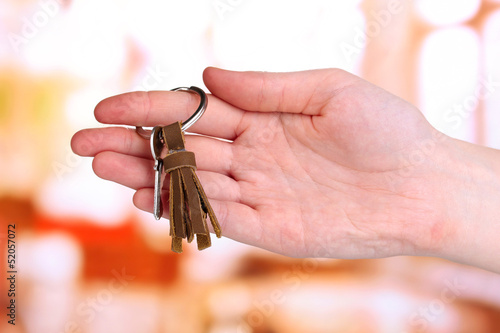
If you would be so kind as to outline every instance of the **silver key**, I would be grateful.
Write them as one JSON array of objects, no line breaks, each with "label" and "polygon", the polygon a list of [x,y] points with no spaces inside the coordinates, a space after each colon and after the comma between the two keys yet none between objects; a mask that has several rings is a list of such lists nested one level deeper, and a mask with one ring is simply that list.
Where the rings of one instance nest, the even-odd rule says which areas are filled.
[{"label": "silver key", "polygon": [[161,193],[163,185],[163,179],[162,175],[163,171],[163,161],[161,157],[162,152],[165,145],[162,135],[161,126],[157,126],[153,128],[150,139],[151,150],[155,163],[154,168],[155,172],[154,203],[154,216],[157,221],[161,218],[163,211],[163,207],[161,197]]}]

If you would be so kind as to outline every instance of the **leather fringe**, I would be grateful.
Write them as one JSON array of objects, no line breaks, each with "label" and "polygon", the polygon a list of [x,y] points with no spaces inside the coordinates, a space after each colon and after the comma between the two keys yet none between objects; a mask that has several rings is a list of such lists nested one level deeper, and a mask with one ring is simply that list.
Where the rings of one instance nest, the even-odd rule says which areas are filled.
[{"label": "leather fringe", "polygon": [[221,230],[216,217],[206,195],[196,174],[196,163],[194,153],[185,150],[184,137],[181,128],[181,123],[178,122],[162,128],[163,137],[168,151],[167,155],[163,160],[164,171],[170,175],[170,195],[169,199],[170,211],[170,234],[172,238],[172,251],[182,253],[182,239],[186,239],[190,244],[196,235],[198,250],[202,250],[211,246],[211,239],[207,224],[207,217],[209,217],[216,236],[221,238]]}]

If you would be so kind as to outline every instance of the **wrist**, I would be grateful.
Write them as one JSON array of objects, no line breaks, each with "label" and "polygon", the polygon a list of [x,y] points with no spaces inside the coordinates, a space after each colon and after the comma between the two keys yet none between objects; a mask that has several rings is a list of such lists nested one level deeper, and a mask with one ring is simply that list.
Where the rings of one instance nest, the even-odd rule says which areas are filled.
[{"label": "wrist", "polygon": [[490,270],[500,272],[500,151],[448,138],[443,143],[443,163],[441,167],[440,183],[442,202],[441,209],[443,237],[440,244],[435,248],[437,251],[436,255],[453,261],[476,266]]}]

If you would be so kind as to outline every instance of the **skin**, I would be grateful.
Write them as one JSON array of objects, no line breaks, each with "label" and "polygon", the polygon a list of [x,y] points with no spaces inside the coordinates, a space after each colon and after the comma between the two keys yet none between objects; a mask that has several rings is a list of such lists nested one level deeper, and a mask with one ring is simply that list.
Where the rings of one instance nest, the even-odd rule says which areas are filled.
[{"label": "skin", "polygon": [[[202,76],[210,93],[206,114],[188,130],[205,136],[186,135],[186,147],[196,153],[199,175],[225,236],[241,242],[293,257],[374,258],[401,255],[421,255],[439,257],[500,272],[499,250],[500,214],[495,207],[500,207],[500,152],[453,139],[435,130],[413,105],[358,77],[338,69],[329,69],[289,73],[236,72],[207,68]],[[94,157],[93,168],[98,177],[135,189],[134,204],[140,209],[153,212],[153,163],[148,141],[138,136],[133,128],[110,127],[78,131],[71,140],[75,154]],[[199,104],[196,95],[183,92],[156,91],[127,93],[103,100],[95,108],[95,118],[102,123],[138,126],[166,125],[187,118]],[[168,216],[168,178],[163,193],[165,209],[164,217]]]}]

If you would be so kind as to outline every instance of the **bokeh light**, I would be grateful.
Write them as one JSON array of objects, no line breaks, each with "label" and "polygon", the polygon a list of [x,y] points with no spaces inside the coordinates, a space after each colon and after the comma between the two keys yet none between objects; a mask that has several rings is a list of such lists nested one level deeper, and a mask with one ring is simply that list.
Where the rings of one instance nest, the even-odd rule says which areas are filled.
[{"label": "bokeh light", "polygon": [[477,13],[481,5],[481,0],[444,0],[440,1],[424,0],[415,1],[416,8],[423,18],[429,22],[436,25],[450,25],[463,23],[474,17]]}]

